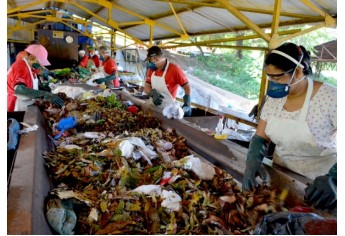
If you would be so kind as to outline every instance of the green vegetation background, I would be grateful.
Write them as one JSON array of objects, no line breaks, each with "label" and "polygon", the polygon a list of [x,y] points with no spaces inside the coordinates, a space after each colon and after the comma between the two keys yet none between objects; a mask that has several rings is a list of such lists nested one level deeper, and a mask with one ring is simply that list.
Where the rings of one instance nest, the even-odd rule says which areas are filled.
[{"label": "green vegetation background", "polygon": [[[193,71],[193,75],[213,85],[251,100],[256,100],[259,94],[261,77],[264,58],[264,52],[260,51],[255,51],[243,50],[239,51],[232,49],[221,49],[220,54],[218,48],[218,54],[213,53],[202,55],[202,52],[198,55],[191,54],[197,61]],[[328,29],[324,28],[298,37],[289,41],[301,45],[307,48],[313,55],[314,51],[314,46],[336,39],[336,34],[334,29]],[[314,73],[313,78],[316,80],[324,81],[337,87],[337,81],[335,77],[332,77],[323,75],[322,71],[337,71],[336,63],[322,63],[320,69],[316,70],[317,63],[312,61],[313,73]],[[267,46],[266,43],[259,40],[250,40],[242,42],[244,46]],[[228,37],[225,35],[216,37]],[[212,40],[216,38],[208,38]]]}]

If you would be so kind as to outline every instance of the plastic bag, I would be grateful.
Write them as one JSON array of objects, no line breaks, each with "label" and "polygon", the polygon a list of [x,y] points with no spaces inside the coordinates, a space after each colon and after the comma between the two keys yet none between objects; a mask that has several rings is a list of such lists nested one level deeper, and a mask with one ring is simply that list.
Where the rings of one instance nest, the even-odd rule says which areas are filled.
[{"label": "plastic bag", "polygon": [[173,119],[171,118],[178,119],[182,119],[184,115],[184,111],[183,110],[180,106],[178,102],[174,102],[167,105],[163,110],[163,116],[165,116],[169,119]]},{"label": "plastic bag", "polygon": [[8,134],[7,149],[8,150],[15,150],[17,146],[18,143],[20,126],[17,120],[13,119],[14,118],[10,118],[7,120],[8,126],[7,130]]},{"label": "plastic bag", "polygon": [[260,235],[298,235],[313,234],[318,235],[323,234],[330,235],[337,234],[337,224],[335,219],[326,219],[318,215],[313,213],[291,212],[277,212],[265,216],[255,229],[253,234]]},{"label": "plastic bag", "polygon": [[207,163],[202,162],[199,158],[194,157],[193,155],[189,155],[177,161],[175,161],[172,163],[176,166],[181,166],[181,164],[183,168],[186,169],[192,170],[200,179],[207,180],[212,180],[215,174],[215,170],[213,166]]}]

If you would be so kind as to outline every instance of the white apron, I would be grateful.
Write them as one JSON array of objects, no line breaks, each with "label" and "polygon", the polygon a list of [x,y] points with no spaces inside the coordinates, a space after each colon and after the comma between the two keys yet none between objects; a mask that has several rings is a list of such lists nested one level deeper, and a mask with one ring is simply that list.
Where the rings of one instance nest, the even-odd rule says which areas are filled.
[{"label": "white apron", "polygon": [[[169,62],[167,59],[167,64],[166,66],[163,74],[162,77],[156,76],[154,71],[151,77],[151,83],[152,89],[156,89],[162,96],[164,96],[162,103],[159,107],[162,108],[166,107],[169,104],[175,101],[175,100],[171,95],[170,91],[169,91],[165,82],[165,76],[169,66]],[[151,97],[150,100],[153,105],[153,101]]]},{"label": "white apron", "polygon": [[306,177],[313,179],[318,176],[326,174],[336,161],[336,152],[326,155],[322,153],[323,149],[317,146],[317,144],[313,136],[310,131],[307,121],[307,115],[313,89],[313,81],[308,77],[308,88],[306,97],[298,120],[283,119],[274,117],[268,120],[265,132],[266,134],[276,145],[273,161],[277,164],[285,167]]},{"label": "white apron", "polygon": [[[15,105],[14,111],[25,111],[27,110],[27,106],[34,104],[35,101],[36,100],[29,97],[22,95],[15,94],[16,98],[17,97]],[[32,81],[34,90],[38,90],[38,80],[37,76],[35,77],[34,77],[30,66],[25,58],[23,58],[24,62],[25,62],[30,74]]]}]

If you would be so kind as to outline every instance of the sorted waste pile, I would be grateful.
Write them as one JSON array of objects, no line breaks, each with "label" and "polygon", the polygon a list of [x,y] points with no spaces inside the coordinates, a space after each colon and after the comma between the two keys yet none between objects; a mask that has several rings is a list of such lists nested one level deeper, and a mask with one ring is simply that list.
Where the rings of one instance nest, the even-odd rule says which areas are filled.
[{"label": "sorted waste pile", "polygon": [[163,130],[158,119],[141,111],[133,113],[127,111],[125,103],[117,99],[114,93],[107,97],[98,96],[87,99],[73,100],[59,94],[65,101],[65,106],[60,109],[55,108],[50,104],[42,101],[38,104],[47,121],[51,137],[57,134],[56,125],[62,118],[74,116],[78,122],[76,127],[65,131],[57,140],[52,139],[55,149],[43,154],[47,168],[55,187],[48,195],[46,202],[46,216],[49,224],[58,234],[250,234],[263,216],[271,212],[284,211],[284,200],[276,190],[263,186],[254,193],[243,194],[231,175],[222,169],[212,165],[193,155],[186,145],[186,140],[173,130]]}]

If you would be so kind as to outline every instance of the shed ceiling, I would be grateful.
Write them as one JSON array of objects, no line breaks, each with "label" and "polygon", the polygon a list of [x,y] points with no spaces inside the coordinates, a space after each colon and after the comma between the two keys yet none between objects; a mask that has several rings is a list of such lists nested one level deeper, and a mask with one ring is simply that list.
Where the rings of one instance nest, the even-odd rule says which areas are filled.
[{"label": "shed ceiling", "polygon": [[[124,33],[138,43],[149,45],[155,40],[162,40],[171,39],[176,41],[189,39],[194,36],[222,33],[237,33],[243,31],[251,32],[266,41],[269,47],[274,47],[285,40],[322,27],[336,27],[337,5],[337,0],[230,0],[124,0],[40,0],[36,1],[30,0],[7,0],[7,17],[33,23],[43,20],[47,21],[51,20],[58,21],[62,19],[55,19],[56,14],[51,14],[52,17],[42,19],[42,10],[62,9],[65,14],[74,14],[82,18],[85,24],[97,23]],[[284,26],[295,26],[301,28],[310,24],[310,29],[304,32],[294,32],[278,35]],[[13,32],[17,29],[9,25],[8,32]],[[265,31],[267,28],[271,29],[272,34]],[[7,38],[12,38],[9,33]]]}]

